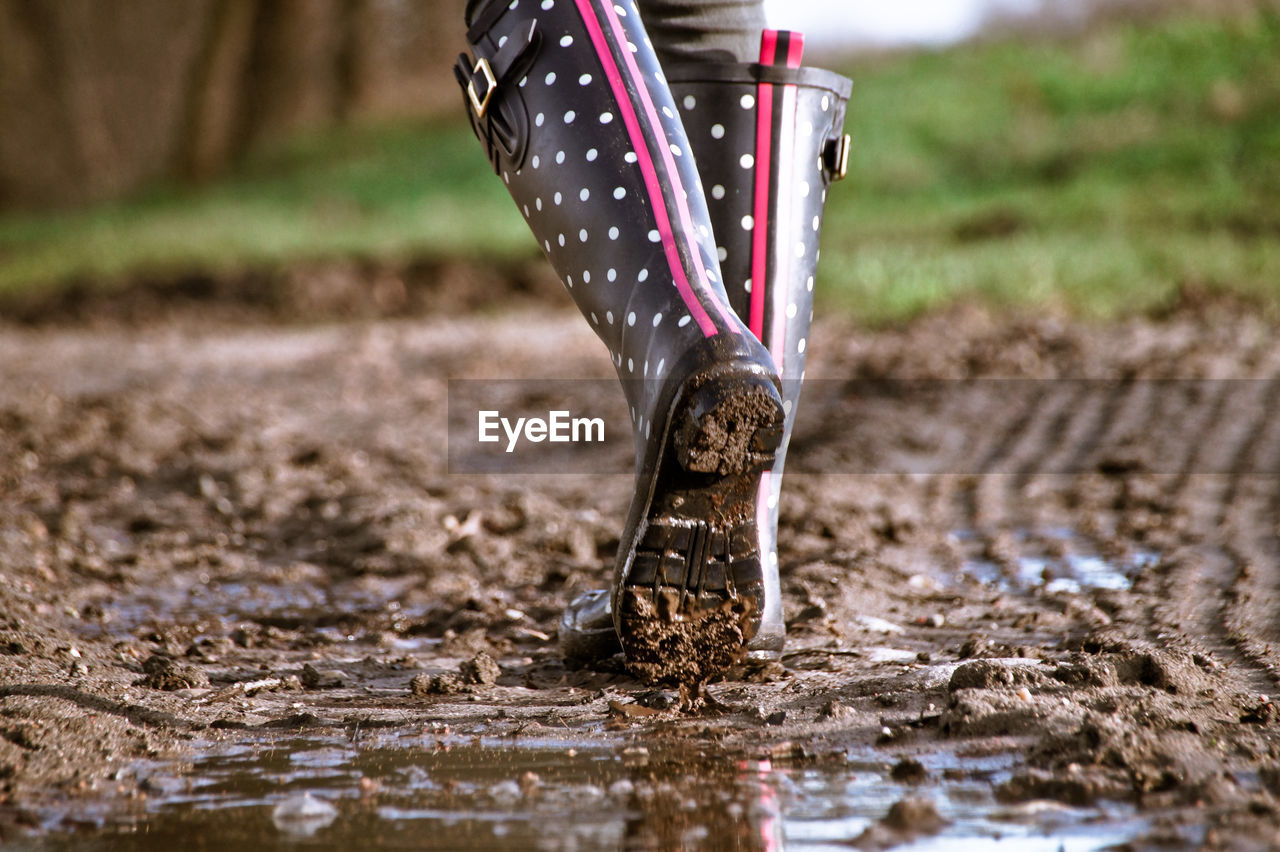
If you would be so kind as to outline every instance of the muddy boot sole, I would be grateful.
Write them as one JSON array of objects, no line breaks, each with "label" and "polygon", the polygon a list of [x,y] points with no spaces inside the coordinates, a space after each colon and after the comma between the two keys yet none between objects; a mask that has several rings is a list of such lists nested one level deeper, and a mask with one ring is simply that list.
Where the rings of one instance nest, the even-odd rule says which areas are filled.
[{"label": "muddy boot sole", "polygon": [[720,376],[707,381],[677,404],[645,520],[640,527],[635,554],[617,595],[618,633],[629,671],[651,682],[698,685],[739,662],[759,627],[764,603],[764,585],[757,527],[757,503],[761,473],[772,466],[783,434],[784,414],[776,388],[768,379],[753,373]]}]

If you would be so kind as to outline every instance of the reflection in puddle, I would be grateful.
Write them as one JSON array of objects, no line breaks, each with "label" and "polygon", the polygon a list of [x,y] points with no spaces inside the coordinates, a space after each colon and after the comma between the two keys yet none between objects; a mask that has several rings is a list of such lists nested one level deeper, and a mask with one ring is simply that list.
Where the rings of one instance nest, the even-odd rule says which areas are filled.
[{"label": "reflection in puddle", "polygon": [[[966,559],[961,570],[962,574],[1004,591],[1060,593],[1079,593],[1087,589],[1129,590],[1140,572],[1160,561],[1158,554],[1148,551],[1138,551],[1122,559],[1108,560],[1094,551],[1086,541],[1071,529],[1045,531],[1039,537],[1041,547],[1046,541],[1052,544],[1055,555],[1037,553],[1029,533],[1023,532],[1015,536],[1021,550],[1033,551],[1018,556],[1012,565],[1002,565],[990,559],[975,555]],[[971,530],[953,532],[953,538],[966,545],[972,545],[978,538]]]},{"label": "reflection in puddle", "polygon": [[334,736],[203,744],[206,755],[181,772],[172,766],[145,764],[129,770],[148,794],[132,813],[116,816],[67,835],[59,818],[46,823],[47,833],[26,845],[31,849],[216,849],[286,845],[310,849],[395,847],[428,848],[595,849],[643,848],[843,849],[906,795],[931,798],[947,824],[939,834],[907,841],[903,849],[1100,849],[1131,839],[1145,825],[1125,806],[1082,809],[1044,803],[1007,807],[996,803],[990,791],[1008,773],[1013,757],[961,758],[945,753],[922,757],[929,772],[947,780],[920,790],[889,780],[889,765],[875,753],[796,767],[730,757],[705,744],[647,748],[619,740],[582,742],[523,740],[518,748],[510,740],[388,732],[356,742]]}]

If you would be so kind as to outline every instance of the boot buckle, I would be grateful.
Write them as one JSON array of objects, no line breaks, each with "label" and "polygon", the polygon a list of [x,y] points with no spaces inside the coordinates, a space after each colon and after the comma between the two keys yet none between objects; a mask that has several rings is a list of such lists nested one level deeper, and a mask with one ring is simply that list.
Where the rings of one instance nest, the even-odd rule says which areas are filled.
[{"label": "boot buckle", "polygon": [[829,143],[827,151],[827,165],[833,182],[842,180],[847,177],[849,159],[851,147],[851,137],[848,133],[837,139],[832,139]]},{"label": "boot buckle", "polygon": [[[477,118],[483,118],[486,112],[497,86],[497,80],[487,59],[482,57],[476,61],[472,74],[472,78],[467,85],[467,93],[471,104],[476,113]],[[482,75],[485,81],[486,86],[483,96],[477,95],[475,75]]]}]

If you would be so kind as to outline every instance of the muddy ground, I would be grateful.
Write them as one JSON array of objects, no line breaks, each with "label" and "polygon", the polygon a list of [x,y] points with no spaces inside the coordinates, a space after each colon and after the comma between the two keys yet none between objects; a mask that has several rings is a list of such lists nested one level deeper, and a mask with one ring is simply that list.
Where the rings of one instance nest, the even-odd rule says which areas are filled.
[{"label": "muddy ground", "polygon": [[[555,651],[556,618],[570,597],[604,583],[631,485],[627,474],[471,475],[447,470],[447,379],[610,377],[609,358],[562,298],[497,311],[287,322],[258,303],[223,309],[180,300],[162,311],[77,311],[69,320],[25,315],[0,331],[0,841],[50,828],[75,831],[81,818],[148,795],[145,782],[119,770],[140,759],[190,761],[193,745],[268,730],[309,735],[360,727],[541,737],[608,736],[806,766],[852,750],[873,750],[924,793],[949,779],[913,761],[935,752],[1013,756],[995,791],[1001,803],[1132,803],[1150,819],[1133,848],[1280,848],[1280,724],[1272,698],[1280,686],[1280,328],[1246,305],[1190,297],[1163,316],[1100,326],[1054,317],[1002,319],[961,307],[897,330],[870,332],[828,321],[812,334],[809,375],[782,512],[781,560],[789,648],[780,663],[743,671],[709,689],[724,708],[685,713],[610,662],[571,671]],[[866,849],[891,845],[932,822],[897,812],[856,840]]]}]

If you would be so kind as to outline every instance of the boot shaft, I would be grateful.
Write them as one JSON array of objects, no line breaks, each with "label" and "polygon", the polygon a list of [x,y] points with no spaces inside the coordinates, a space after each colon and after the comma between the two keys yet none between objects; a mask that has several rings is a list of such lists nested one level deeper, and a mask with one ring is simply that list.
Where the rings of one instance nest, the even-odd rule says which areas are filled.
[{"label": "boot shaft", "polygon": [[831,182],[844,178],[850,144],[842,129],[852,81],[831,72],[802,66],[803,40],[801,34],[766,30],[761,37],[761,62],[752,64],[689,64],[671,68],[668,72],[708,194],[719,258],[730,303],[769,352],[780,378],[785,418],[783,438],[773,470],[765,475],[758,522],[765,559],[776,559],[774,544],[782,471],[798,405],[808,349],[823,210]]},{"label": "boot shaft", "polygon": [[804,40],[798,33],[764,31],[759,64],[687,64],[668,70],[706,189],[726,288],[733,309],[768,348],[784,381],[798,381],[802,373],[812,306],[823,210],[830,184],[844,176],[850,144],[842,129],[852,82],[832,72],[800,66]]},{"label": "boot shaft", "polygon": [[768,654],[782,649],[784,637],[776,542],[782,472],[804,375],[823,210],[829,185],[844,176],[850,144],[842,129],[852,82],[829,71],[800,67],[804,41],[798,33],[764,31],[759,64],[686,64],[667,69],[707,192],[719,258],[730,303],[755,336],[766,345],[780,377],[785,417],[783,435],[772,470],[763,474],[757,499],[756,527],[765,588],[761,627],[751,645],[753,652]]},{"label": "boot shaft", "polygon": [[473,127],[540,246],[595,332],[605,343],[627,393],[638,441],[651,437],[656,401],[673,370],[735,357],[755,361],[771,373],[769,357],[733,311],[723,285],[702,186],[678,110],[632,0],[493,0],[473,5],[467,37],[471,53],[460,56],[454,72],[464,92]]},{"label": "boot shaft", "polygon": [[[468,36],[472,54],[460,56],[454,72],[466,92],[472,125],[543,249],[570,290],[586,284],[591,293],[572,293],[616,357],[622,348],[617,339],[632,311],[617,295],[648,283],[647,291],[670,285],[679,297],[663,318],[692,326],[705,337],[741,331],[727,302],[710,236],[709,213],[676,109],[633,3],[595,0],[495,0],[471,6]],[[617,266],[604,261],[620,255]]]}]

